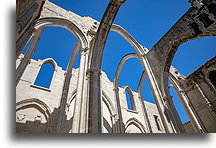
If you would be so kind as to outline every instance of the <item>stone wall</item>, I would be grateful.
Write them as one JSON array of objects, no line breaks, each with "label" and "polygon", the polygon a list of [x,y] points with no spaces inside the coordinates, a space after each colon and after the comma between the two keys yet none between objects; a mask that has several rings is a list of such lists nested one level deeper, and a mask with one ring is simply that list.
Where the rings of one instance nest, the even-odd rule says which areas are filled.
[{"label": "stone wall", "polygon": [[[55,68],[51,83],[49,88],[44,88],[40,86],[34,85],[36,79],[42,64],[46,59],[42,60],[33,60],[32,58],[26,69],[17,86],[16,91],[16,97],[17,109],[16,116],[17,128],[17,132],[44,132],[53,131],[55,121],[51,121],[51,124],[49,119],[52,114],[56,114],[55,112],[59,107],[62,91],[65,71],[61,67],[57,66]],[[128,133],[138,133],[149,132],[146,126],[146,122],[144,118],[144,114],[142,109],[143,105],[141,101],[138,97],[138,92],[132,92],[133,94],[136,110],[129,110],[127,106],[126,96],[124,88],[120,87],[119,89],[120,97],[121,110],[123,119],[123,123],[125,126],[125,131]],[[113,126],[115,114],[116,110],[117,110],[116,105],[115,95],[113,83],[109,80],[106,74],[103,71],[101,76],[102,84],[102,119],[102,133],[113,133]],[[69,121],[65,123],[66,128],[65,133],[71,133],[73,113],[74,111],[74,103],[76,94],[77,82],[79,68],[73,69],[72,74],[67,101],[66,114],[66,120]],[[155,104],[150,103],[145,101],[145,105],[147,109],[148,115],[153,133],[165,133],[161,122],[161,128],[159,131],[154,115],[160,118]],[[34,105],[38,103],[42,103],[47,107],[44,111],[36,105]],[[16,62],[18,67],[20,62],[24,56],[20,55]],[[46,109],[50,111],[46,118],[45,113]],[[21,108],[19,104],[23,104]],[[37,123],[37,119],[41,121]]]},{"label": "stone wall", "polygon": [[213,80],[210,79],[210,73],[216,71],[216,68],[215,57],[208,61],[198,69],[188,76],[183,83],[185,91],[188,96],[190,102],[196,113],[206,132],[216,132],[216,116],[215,112],[216,106],[215,107],[216,101],[216,92],[214,80],[216,76],[215,77],[215,72],[211,77]]}]

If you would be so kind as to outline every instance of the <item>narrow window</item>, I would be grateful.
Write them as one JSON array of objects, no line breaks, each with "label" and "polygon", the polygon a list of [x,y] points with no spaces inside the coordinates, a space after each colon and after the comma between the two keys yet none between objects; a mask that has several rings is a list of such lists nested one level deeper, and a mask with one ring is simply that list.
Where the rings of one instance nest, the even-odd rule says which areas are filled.
[{"label": "narrow window", "polygon": [[131,91],[130,88],[127,87],[125,90],[126,97],[128,109],[131,110],[136,110],[133,96]]},{"label": "narrow window", "polygon": [[209,78],[212,84],[216,87],[216,71],[211,71],[209,74]]},{"label": "narrow window", "polygon": [[159,131],[160,130],[161,131],[162,130],[162,126],[159,118],[157,115],[154,115],[154,120],[155,118],[156,125]]},{"label": "narrow window", "polygon": [[42,87],[49,88],[50,86],[51,81],[53,76],[54,71],[54,67],[49,63],[47,63],[43,65],[42,66],[36,79],[34,85],[40,86]]}]

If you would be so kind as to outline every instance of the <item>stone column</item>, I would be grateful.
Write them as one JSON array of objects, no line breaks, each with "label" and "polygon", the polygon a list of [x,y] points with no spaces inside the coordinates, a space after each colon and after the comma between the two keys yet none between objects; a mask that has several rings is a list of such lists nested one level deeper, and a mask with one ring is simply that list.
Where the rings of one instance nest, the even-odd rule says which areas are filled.
[{"label": "stone column", "polygon": [[198,118],[196,114],[194,109],[192,107],[191,103],[189,101],[188,97],[185,92],[184,90],[180,90],[176,92],[179,93],[179,99],[180,99],[185,110],[187,114],[190,119],[191,123],[193,127],[197,134],[198,133],[204,133],[206,131],[200,123]]},{"label": "stone column", "polygon": [[116,100],[115,98],[116,104],[116,112],[117,116],[116,121],[116,129],[117,133],[124,133],[125,131],[125,130],[122,117],[121,107],[119,95],[119,88],[114,88],[115,96]]},{"label": "stone column", "polygon": [[33,54],[40,39],[41,35],[43,31],[43,28],[39,28],[38,30],[35,30],[32,41],[28,49],[28,50],[24,56],[24,57],[18,67],[16,71],[16,85],[17,85],[25,70],[32,57]]},{"label": "stone column", "polygon": [[145,55],[144,55],[142,59],[142,62],[144,65],[145,70],[147,75],[149,79],[149,82],[153,93],[157,108],[158,108],[158,111],[160,115],[162,122],[166,132],[169,133],[173,133],[176,131],[173,128],[173,127],[168,118],[169,118],[168,116],[168,112],[166,107],[163,101],[162,102],[163,97],[158,84],[151,69],[151,67]]},{"label": "stone column", "polygon": [[63,85],[61,99],[60,103],[58,116],[57,119],[58,119],[57,122],[56,133],[65,133],[65,128],[64,130],[66,118],[66,111],[65,113],[67,99],[68,95],[69,88],[72,74],[72,71],[75,59],[81,44],[80,45],[80,41],[77,41],[76,45],[75,46],[69,61],[65,75],[64,83]]},{"label": "stone column", "polygon": [[116,15],[120,7],[124,2],[126,0],[111,0],[108,5],[106,10],[100,23],[99,27],[95,36],[95,40],[94,44],[92,48],[91,55],[90,64],[88,72],[90,76],[88,89],[89,89],[89,108],[88,127],[88,132],[91,133],[100,133],[102,132],[101,117],[101,88],[100,81],[101,69],[102,57],[104,48],[109,31]]},{"label": "stone column", "polygon": [[[81,119],[85,120],[85,115],[86,111],[83,111],[87,109],[86,108],[84,104],[86,104],[85,99],[86,97],[84,92],[86,92],[86,90],[84,90],[84,86],[86,82],[85,82],[86,66],[86,61],[89,60],[85,58],[88,57],[88,53],[87,55],[86,52],[87,48],[81,50],[81,54],[79,70],[77,85],[76,95],[74,109],[73,120],[72,129],[72,133],[80,133],[80,131],[85,132],[85,122],[83,123],[82,121],[82,130],[81,127]],[[82,113],[82,117],[81,115]]]},{"label": "stone column", "polygon": [[140,96],[138,97],[142,105],[142,109],[144,116],[144,120],[146,124],[146,127],[147,131],[146,132],[152,133],[152,130],[150,122],[146,108],[145,103],[143,97],[144,96]]},{"label": "stone column", "polygon": [[87,133],[88,131],[88,108],[89,106],[88,101],[89,103],[88,94],[88,75],[85,75],[88,73],[86,73],[88,66],[89,53],[90,51],[88,50],[86,51],[85,52],[85,68],[83,72],[84,72],[83,88],[82,93],[83,93],[82,98],[83,102],[82,103],[81,109],[82,107],[81,112],[80,128],[80,133]]},{"label": "stone column", "polygon": [[164,102],[166,102],[169,110],[170,115],[172,118],[172,120],[174,124],[176,132],[181,133],[186,133],[186,132],[182,123],[179,116],[173,103],[172,96],[167,96],[164,98]]},{"label": "stone column", "polygon": [[34,29],[31,25],[30,28],[29,26],[27,30],[26,28],[26,31],[20,36],[16,42],[16,60],[18,58],[22,51],[25,47],[30,39],[34,31]]}]

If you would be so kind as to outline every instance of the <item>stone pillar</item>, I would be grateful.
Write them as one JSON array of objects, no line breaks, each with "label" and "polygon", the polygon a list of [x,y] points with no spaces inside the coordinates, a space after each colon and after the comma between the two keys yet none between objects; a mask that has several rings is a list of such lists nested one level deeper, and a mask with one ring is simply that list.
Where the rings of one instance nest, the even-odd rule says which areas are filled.
[{"label": "stone pillar", "polygon": [[144,96],[140,96],[138,97],[142,105],[142,109],[144,116],[144,120],[146,124],[146,127],[147,131],[146,132],[152,133],[152,130],[150,122],[146,108],[145,103],[143,97]]},{"label": "stone pillar", "polygon": [[160,115],[162,122],[166,132],[169,133],[173,133],[176,131],[173,128],[173,127],[170,121],[169,122],[168,111],[163,101],[162,102],[163,97],[160,88],[159,90],[159,86],[157,82],[151,69],[151,67],[145,55],[144,55],[142,59],[142,62],[144,65],[145,70],[148,78],[149,78],[149,82],[153,93],[157,108],[158,108],[158,111]]},{"label": "stone pillar", "polygon": [[87,71],[89,59],[89,53],[90,51],[88,50],[83,52],[85,52],[85,68],[83,72],[84,72],[83,88],[82,92],[83,96],[82,94],[82,100],[83,100],[81,108],[82,108],[81,111],[80,127],[80,133],[87,133],[88,131],[88,109],[89,105],[88,101],[89,103],[88,94],[88,75],[85,75],[88,73],[86,73]]},{"label": "stone pillar", "polygon": [[80,43],[78,40],[77,42],[70,58],[65,75],[65,78],[62,90],[62,94],[60,103],[58,116],[57,118],[57,122],[56,133],[65,133],[65,128],[64,130],[66,118],[66,111],[65,113],[67,99],[68,95],[69,88],[72,74],[72,71],[75,59],[81,44]]},{"label": "stone pillar", "polygon": [[25,47],[30,39],[34,31],[34,29],[31,25],[30,28],[29,26],[27,30],[26,28],[26,31],[20,36],[16,42],[16,60],[18,58],[22,51]]},{"label": "stone pillar", "polygon": [[16,71],[16,85],[17,85],[25,70],[32,57],[33,54],[40,39],[41,35],[43,31],[43,28],[39,28],[41,29],[36,30],[34,33],[32,41],[28,49],[28,50],[24,56],[24,57],[18,67]]},{"label": "stone pillar", "polygon": [[91,133],[101,133],[102,131],[101,118],[101,88],[100,81],[101,69],[102,57],[104,48],[109,31],[116,15],[120,7],[124,2],[126,0],[111,0],[108,5],[106,10],[100,23],[99,27],[95,36],[95,40],[94,44],[92,48],[91,55],[90,64],[88,72],[90,76],[89,79],[89,85],[88,87],[89,91],[88,95],[89,95],[89,107],[88,128],[88,132]]},{"label": "stone pillar", "polygon": [[180,99],[185,110],[187,114],[190,119],[190,121],[193,127],[197,134],[198,133],[204,133],[206,131],[200,123],[196,114],[192,107],[191,103],[189,101],[188,97],[185,92],[184,90],[180,90],[176,92],[181,94],[179,94],[179,99]]},{"label": "stone pillar", "polygon": [[174,124],[176,132],[181,133],[186,133],[186,132],[182,123],[179,116],[173,103],[172,96],[167,96],[164,98],[164,102],[166,102],[169,110],[170,115],[172,118],[172,120]]},{"label": "stone pillar", "polygon": [[124,133],[125,131],[125,130],[122,117],[121,107],[119,95],[119,88],[114,88],[115,95],[116,101],[115,99],[116,103],[116,107],[115,105],[116,109],[117,118],[116,121],[116,129],[117,133]]},{"label": "stone pillar", "polygon": [[[76,95],[74,109],[73,120],[72,129],[72,133],[76,133],[85,132],[85,122],[83,122],[83,120],[85,120],[86,107],[86,103],[87,103],[85,99],[86,99],[86,94],[85,96],[86,90],[83,88],[86,88],[85,75],[86,77],[86,69],[88,58],[87,60],[88,54],[85,54],[89,52],[90,51],[85,51],[88,49],[86,48],[81,50],[81,54],[79,70],[77,85]],[[81,118],[82,119],[82,127],[81,124]]]}]

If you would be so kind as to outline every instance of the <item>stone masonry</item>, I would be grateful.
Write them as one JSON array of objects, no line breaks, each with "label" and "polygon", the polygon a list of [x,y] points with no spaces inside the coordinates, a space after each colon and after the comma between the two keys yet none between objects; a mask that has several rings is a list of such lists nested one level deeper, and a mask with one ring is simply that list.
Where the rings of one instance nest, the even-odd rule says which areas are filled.
[{"label": "stone masonry", "polygon": [[[215,89],[215,57],[203,65],[193,73],[187,77],[183,76],[180,72],[171,65],[173,57],[181,44],[197,38],[216,35],[215,26],[215,0],[189,0],[191,7],[161,39],[149,50],[144,46],[138,43],[135,38],[119,25],[113,24],[115,17],[125,0],[110,0],[106,10],[100,22],[89,17],[82,17],[70,11],[68,11],[46,0],[17,0],[16,33],[16,132],[21,133],[205,133],[216,132]],[[67,68],[64,72],[52,58],[47,59],[35,60],[32,57],[44,28],[48,26],[52,26],[65,28],[75,36],[78,40],[71,55]],[[136,53],[126,55],[122,58],[116,71],[115,79],[112,83],[101,69],[104,48],[109,31],[114,31],[121,35],[134,49]],[[137,92],[133,92],[128,86],[118,87],[118,83],[121,70],[125,62],[131,58],[138,58],[144,69]],[[54,69],[52,80],[49,88],[44,88],[34,84],[40,69],[45,64],[51,64]],[[176,110],[169,92],[168,80],[171,82],[190,120],[189,122],[183,125]],[[143,101],[142,88],[144,78],[148,79],[149,84],[156,104]],[[75,57],[80,51],[80,66],[76,69],[73,68]],[[127,106],[126,97],[126,92],[129,93],[133,109],[129,110]],[[25,55],[21,53],[29,41],[30,44]]]}]

